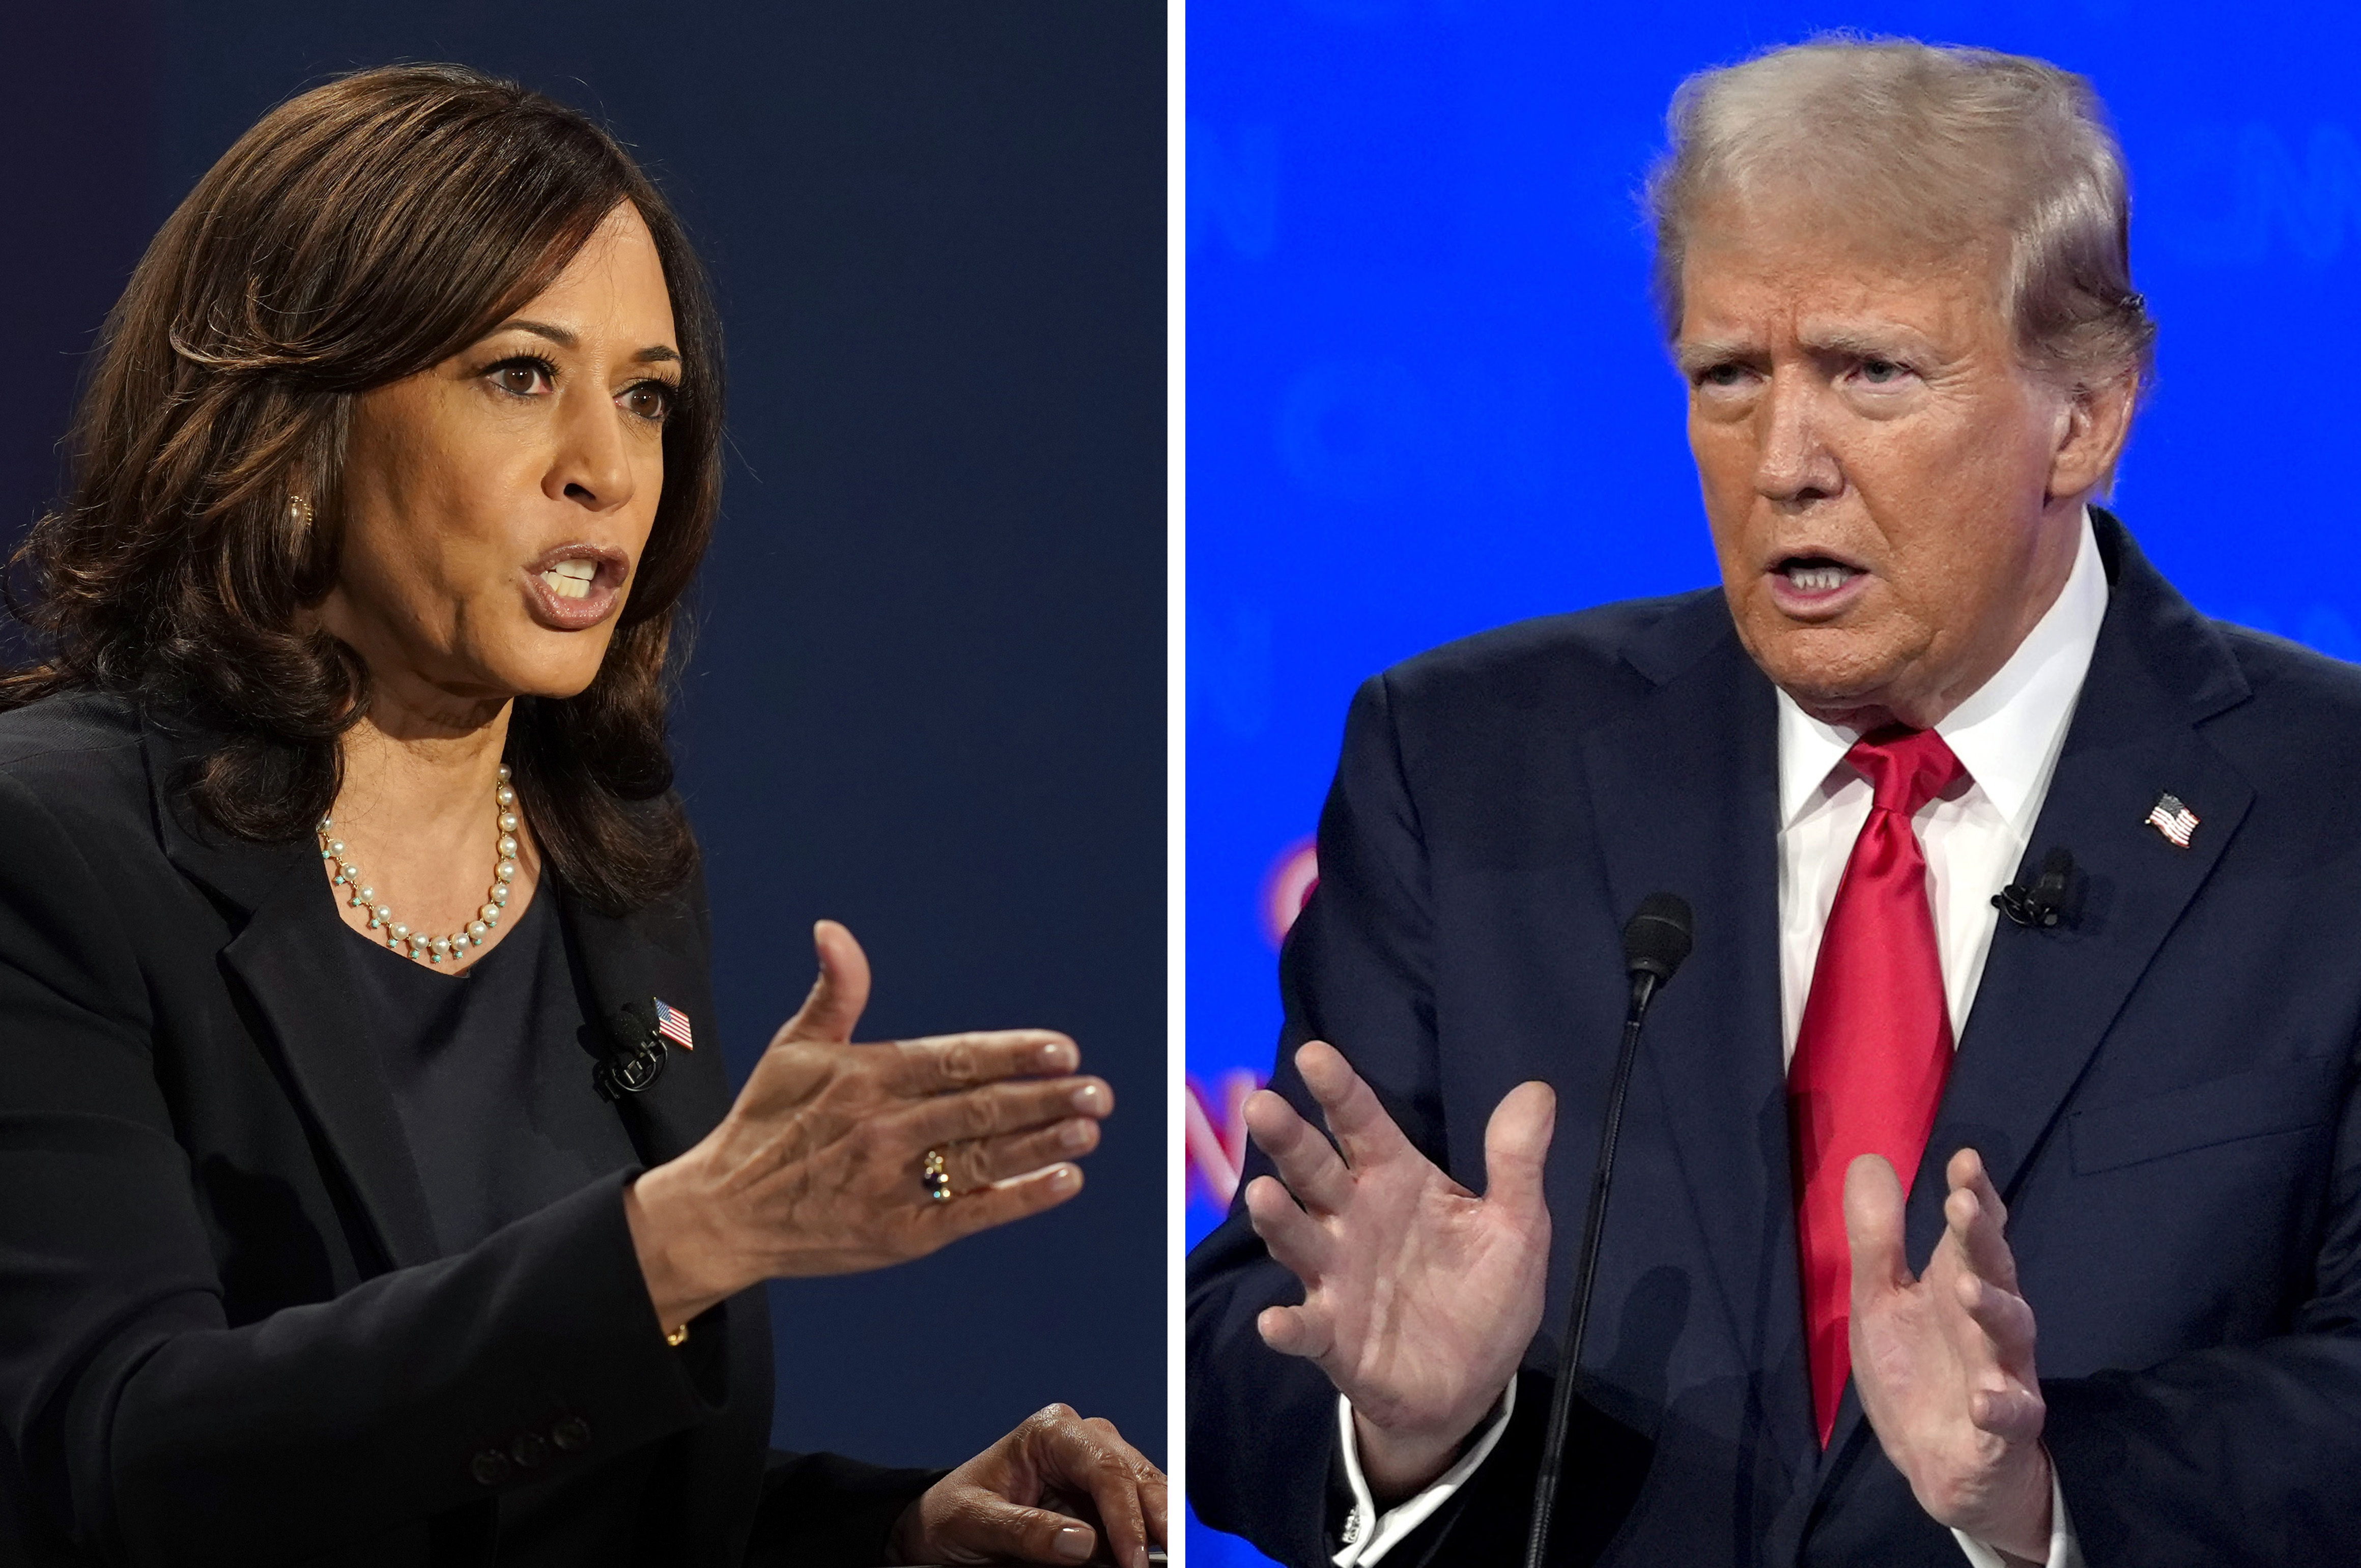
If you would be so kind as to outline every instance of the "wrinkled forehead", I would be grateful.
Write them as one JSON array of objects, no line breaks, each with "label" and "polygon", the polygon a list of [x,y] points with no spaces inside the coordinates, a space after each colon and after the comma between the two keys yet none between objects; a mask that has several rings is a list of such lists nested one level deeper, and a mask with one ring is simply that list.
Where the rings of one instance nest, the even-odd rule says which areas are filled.
[{"label": "wrinkled forehead", "polygon": [[1940,324],[1951,333],[2005,329],[2009,242],[1999,223],[1974,211],[1900,213],[1872,191],[1834,188],[1797,181],[1716,192],[1692,212],[1682,256],[1680,338],[1686,342],[1703,333],[1729,331],[1737,317],[1776,313],[1835,320],[1899,315],[1927,329]]}]

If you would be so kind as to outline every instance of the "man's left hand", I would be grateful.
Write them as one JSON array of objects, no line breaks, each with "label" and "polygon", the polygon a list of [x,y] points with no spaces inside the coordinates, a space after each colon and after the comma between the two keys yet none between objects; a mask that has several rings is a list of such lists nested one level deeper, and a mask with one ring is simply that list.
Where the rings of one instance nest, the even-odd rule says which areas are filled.
[{"label": "man's left hand", "polygon": [[2003,1234],[2007,1214],[1976,1152],[1962,1149],[1949,1161],[1945,1229],[1923,1277],[1913,1277],[1905,1256],[1904,1191],[1892,1166],[1880,1156],[1861,1155],[1847,1169],[1844,1205],[1852,1261],[1850,1339],[1853,1375],[1870,1424],[1924,1508],[1938,1522],[2014,1557],[2041,1563],[2048,1557],[2051,1528],[2052,1468],[2041,1439],[2046,1412],[2035,1369],[2035,1323]]},{"label": "man's left hand", "polygon": [[1126,1568],[1148,1568],[1148,1547],[1167,1541],[1167,1478],[1103,1419],[1083,1420],[1064,1404],[1052,1404],[931,1487],[904,1513],[890,1541],[892,1561],[905,1563],[980,1564],[995,1563],[1112,1563]]}]

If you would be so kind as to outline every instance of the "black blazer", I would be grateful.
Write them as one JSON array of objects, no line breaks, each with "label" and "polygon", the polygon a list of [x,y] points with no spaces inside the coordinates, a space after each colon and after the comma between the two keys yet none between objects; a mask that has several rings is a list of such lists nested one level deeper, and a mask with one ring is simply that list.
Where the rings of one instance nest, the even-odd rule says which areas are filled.
[{"label": "black blazer", "polygon": [[[763,1292],[746,1291],[696,1320],[681,1349],[663,1343],[636,1263],[615,1178],[507,1227],[464,1254],[440,1258],[390,1093],[336,986],[342,933],[320,920],[317,847],[244,843],[203,827],[172,784],[203,740],[110,697],[80,694],[0,715],[0,1558],[9,1563],[310,1563],[420,1568],[490,1563],[501,1489],[643,1444],[663,1445],[638,1552],[650,1564],[876,1563],[891,1523],[934,1474],[875,1469],[829,1455],[765,1455],[774,1382]],[[651,993],[713,1019],[703,885],[621,919],[589,908],[545,882],[584,959],[602,1016]],[[648,1166],[682,1153],[719,1120],[730,1097],[719,1044],[673,1058],[653,1090],[622,1104],[630,1135]]]},{"label": "black blazer", "polygon": [[[1918,1508],[1849,1395],[1823,1454],[1806,1377],[1779,1013],[1774,695],[1714,591],[1521,624],[1434,651],[1371,681],[1356,702],[1320,834],[1321,883],[1284,950],[1285,1046],[1326,1037],[1367,1074],[1413,1141],[1479,1191],[1484,1124],[1501,1096],[1528,1077],[1553,1081],[1560,1108],[1545,1179],[1555,1223],[1547,1307],[1502,1449],[1384,1568],[1518,1561],[1625,993],[1619,927],[1645,894],[1670,889],[1695,905],[1696,949],[1651,1016],[1624,1124],[1559,1520],[1567,1559],[1628,1565],[1963,1568],[1959,1546]],[[2064,846],[2081,869],[2079,920],[2052,929],[1999,926],[1906,1212],[1914,1267],[1940,1234],[1944,1161],[1961,1146],[1979,1148],[2011,1210],[2010,1235],[2039,1328],[2048,1442],[2090,1568],[2361,1561],[2361,1116],[2355,1092],[2361,970],[2361,669],[2198,616],[2103,514],[2096,520],[2112,592],[2092,662],[2023,868]],[[1335,1394],[1316,1367],[1260,1344],[1255,1312],[1298,1292],[1236,1210],[1191,1258],[1188,1327],[1191,1493],[1201,1516],[1294,1564],[1324,1563],[1337,1528]],[[2184,850],[2143,820],[2168,790],[2202,819]],[[1273,1087],[1310,1105],[1284,1052]]]}]

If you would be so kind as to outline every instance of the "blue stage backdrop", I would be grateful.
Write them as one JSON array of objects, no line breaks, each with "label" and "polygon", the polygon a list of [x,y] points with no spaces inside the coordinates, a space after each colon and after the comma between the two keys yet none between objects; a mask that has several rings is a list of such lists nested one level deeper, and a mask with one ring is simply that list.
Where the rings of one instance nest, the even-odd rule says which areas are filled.
[{"label": "blue stage backdrop", "polygon": [[840,917],[865,941],[877,980],[864,1038],[1035,1023],[1071,1031],[1120,1102],[1082,1195],[1059,1212],[882,1274],[774,1287],[779,1392],[774,1442],[906,1464],[956,1464],[1053,1398],[1106,1417],[1161,1461],[1165,1429],[1164,603],[1164,27],[1159,5],[1063,0],[962,6],[921,0],[765,5],[404,0],[330,7],[282,0],[96,0],[10,10],[0,67],[14,130],[1,297],[16,369],[0,399],[0,547],[55,493],[58,443],[84,350],[151,234],[202,171],[270,104],[339,71],[402,60],[455,60],[513,76],[606,118],[669,190],[715,276],[730,347],[731,461],[722,521],[697,594],[697,647],[675,718],[681,784],[708,856],[717,937],[718,1029],[738,1077],[810,985],[812,920]]},{"label": "blue stage backdrop", "polygon": [[[1635,198],[1674,86],[1690,71],[1836,27],[2030,52],[2090,76],[2114,110],[2134,171],[2136,275],[2161,324],[2160,375],[2125,464],[2114,503],[2152,556],[2205,610],[2361,659],[2361,574],[2346,467],[2355,452],[2339,346],[2361,326],[2361,126],[2351,107],[2361,16],[2346,4],[2222,5],[2122,0],[1954,0],[1832,5],[1785,0],[1630,7],[1529,0],[1196,0],[1189,13],[1188,1058],[1191,1094],[1191,1238],[1209,1229],[1237,1150],[1235,1098],[1269,1063],[1278,1024],[1274,944],[1312,872],[1306,854],[1350,694],[1363,677],[1424,647],[1513,619],[1708,584],[1715,576],[1684,433],[1684,402],[1644,295],[1648,247]],[[1193,1568],[1261,1562],[1241,1544],[1192,1525]]]}]

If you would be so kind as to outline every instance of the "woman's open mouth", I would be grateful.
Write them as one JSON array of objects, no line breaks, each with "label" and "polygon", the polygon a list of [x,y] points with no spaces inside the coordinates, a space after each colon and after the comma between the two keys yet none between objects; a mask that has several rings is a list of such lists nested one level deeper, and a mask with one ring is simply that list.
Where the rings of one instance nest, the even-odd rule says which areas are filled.
[{"label": "woman's open mouth", "polygon": [[582,630],[606,620],[620,605],[630,569],[630,558],[620,550],[576,543],[553,549],[526,566],[528,609],[537,621],[554,630]]}]

